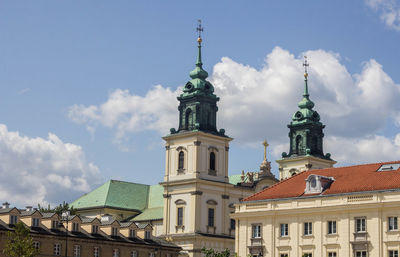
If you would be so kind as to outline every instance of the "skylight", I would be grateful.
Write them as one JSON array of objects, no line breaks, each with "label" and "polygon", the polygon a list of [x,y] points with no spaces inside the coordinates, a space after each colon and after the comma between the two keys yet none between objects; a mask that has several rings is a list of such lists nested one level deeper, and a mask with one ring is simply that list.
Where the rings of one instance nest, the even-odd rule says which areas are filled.
[{"label": "skylight", "polygon": [[376,171],[380,172],[378,171],[391,171],[398,170],[400,168],[400,164],[384,164]]}]

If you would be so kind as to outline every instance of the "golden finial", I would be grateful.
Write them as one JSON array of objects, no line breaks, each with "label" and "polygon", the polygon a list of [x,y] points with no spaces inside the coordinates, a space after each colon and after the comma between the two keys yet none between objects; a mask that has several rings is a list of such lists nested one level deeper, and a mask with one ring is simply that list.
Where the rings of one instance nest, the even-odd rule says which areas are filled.
[{"label": "golden finial", "polygon": [[267,150],[267,148],[269,145],[267,141],[268,140],[264,140],[262,144],[263,144],[264,148],[264,160],[268,159],[267,158],[267,154],[266,156]]},{"label": "golden finial", "polygon": [[199,18],[198,23],[198,25],[196,29],[196,30],[198,33],[198,37],[197,42],[200,44],[202,42],[201,33],[201,31],[202,33],[204,29],[201,24],[201,20]]},{"label": "golden finial", "polygon": [[308,76],[307,68],[309,65],[309,63],[307,61],[307,56],[304,56],[304,60],[303,65],[305,69],[304,76],[306,80]]}]

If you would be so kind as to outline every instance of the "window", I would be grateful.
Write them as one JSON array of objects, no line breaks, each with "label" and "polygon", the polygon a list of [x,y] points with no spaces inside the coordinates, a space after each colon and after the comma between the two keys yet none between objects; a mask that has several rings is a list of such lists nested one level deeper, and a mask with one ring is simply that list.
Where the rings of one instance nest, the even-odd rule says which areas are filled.
[{"label": "window", "polygon": [[74,257],[80,257],[81,253],[81,249],[80,245],[74,245],[73,251]]},{"label": "window", "polygon": [[231,230],[235,230],[236,224],[236,223],[235,219],[230,219],[230,228]]},{"label": "window", "polygon": [[59,256],[61,252],[61,245],[57,243],[55,244],[54,245],[54,254],[55,256]]},{"label": "window", "polygon": [[312,235],[312,223],[310,222],[305,222],[304,225],[304,235]]},{"label": "window", "polygon": [[337,257],[337,253],[335,252],[328,252],[328,257]]},{"label": "window", "polygon": [[388,256],[391,257],[398,257],[398,250],[389,250],[389,252]]},{"label": "window", "polygon": [[93,256],[96,257],[100,257],[100,248],[98,247],[94,247]]},{"label": "window", "polygon": [[145,231],[145,239],[150,239],[151,237],[151,231]]},{"label": "window", "polygon": [[286,257],[290,256],[286,253],[282,253],[284,254],[280,254],[280,257]]},{"label": "window", "polygon": [[337,233],[336,228],[336,221],[328,221],[328,234],[335,234]]},{"label": "window", "polygon": [[92,225],[92,234],[98,234],[98,226],[96,225]]},{"label": "window", "polygon": [[312,257],[312,253],[304,253],[302,257]]},{"label": "window", "polygon": [[136,231],[134,229],[130,229],[129,232],[129,237],[131,238],[135,238],[136,236]]},{"label": "window", "polygon": [[365,251],[356,251],[356,257],[367,257],[367,252]]},{"label": "window", "polygon": [[366,232],[366,219],[364,218],[356,218],[356,232]]},{"label": "window", "polygon": [[112,227],[112,236],[117,236],[118,234],[118,228],[114,227]]},{"label": "window", "polygon": [[177,224],[178,226],[182,226],[183,224],[183,207],[178,207],[177,210]]},{"label": "window", "polygon": [[115,257],[119,257],[119,249],[113,249],[113,253],[112,256]]},{"label": "window", "polygon": [[40,242],[38,241],[34,241],[33,244],[34,248],[38,250],[40,249]]},{"label": "window", "polygon": [[257,224],[258,225],[252,225],[252,238],[261,238],[261,225]]},{"label": "window", "polygon": [[132,251],[130,256],[133,257],[138,257],[137,252],[136,251]]},{"label": "window", "polygon": [[388,217],[388,230],[390,231],[394,231],[398,230],[398,218],[396,217]]},{"label": "window", "polygon": [[18,217],[15,215],[11,215],[10,218],[10,224],[12,225],[16,225],[14,224],[18,223]]},{"label": "window", "polygon": [[208,226],[210,227],[214,227],[214,223],[215,209],[213,208],[208,208]]},{"label": "window", "polygon": [[32,227],[39,227],[40,220],[38,219],[40,218],[32,218]]},{"label": "window", "polygon": [[215,155],[215,154],[216,153],[212,152],[210,154],[210,164],[209,169],[211,170],[215,170],[215,158],[216,160]]},{"label": "window", "polygon": [[58,229],[59,227],[59,221],[57,220],[52,220],[52,229]]},{"label": "window", "polygon": [[288,224],[280,224],[280,235],[281,237],[285,237],[289,235],[288,232]]},{"label": "window", "polygon": [[182,151],[179,152],[178,168],[179,170],[183,170],[184,168],[184,152]]},{"label": "window", "polygon": [[78,232],[79,230],[79,223],[74,222],[73,224],[72,222],[72,231],[74,232]]}]

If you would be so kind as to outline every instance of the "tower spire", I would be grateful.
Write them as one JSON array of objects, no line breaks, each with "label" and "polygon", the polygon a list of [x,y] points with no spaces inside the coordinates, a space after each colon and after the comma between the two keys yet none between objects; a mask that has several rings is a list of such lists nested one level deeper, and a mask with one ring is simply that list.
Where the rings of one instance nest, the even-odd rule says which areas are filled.
[{"label": "tower spire", "polygon": [[197,59],[196,64],[197,67],[202,68],[201,51],[201,42],[202,44],[201,31],[202,33],[204,29],[201,24],[201,20],[199,19],[198,21],[198,25],[196,29],[197,33],[198,31],[198,36],[197,40],[198,44],[198,55]]},{"label": "tower spire", "polygon": [[305,83],[304,92],[303,96],[306,97],[310,96],[309,95],[308,90],[308,73],[307,69],[309,65],[309,63],[307,61],[307,56],[304,56],[304,60],[303,65],[305,70],[304,73]]}]

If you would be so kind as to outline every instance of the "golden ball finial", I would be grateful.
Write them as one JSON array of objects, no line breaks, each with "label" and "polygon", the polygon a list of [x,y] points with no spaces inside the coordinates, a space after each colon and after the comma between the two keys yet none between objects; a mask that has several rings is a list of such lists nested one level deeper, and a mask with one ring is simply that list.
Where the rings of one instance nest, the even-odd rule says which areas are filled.
[{"label": "golden ball finial", "polygon": [[306,71],[304,74],[305,79],[306,78],[308,77],[308,73]]},{"label": "golden ball finial", "polygon": [[202,38],[200,37],[198,37],[197,42],[200,43],[202,42]]}]

